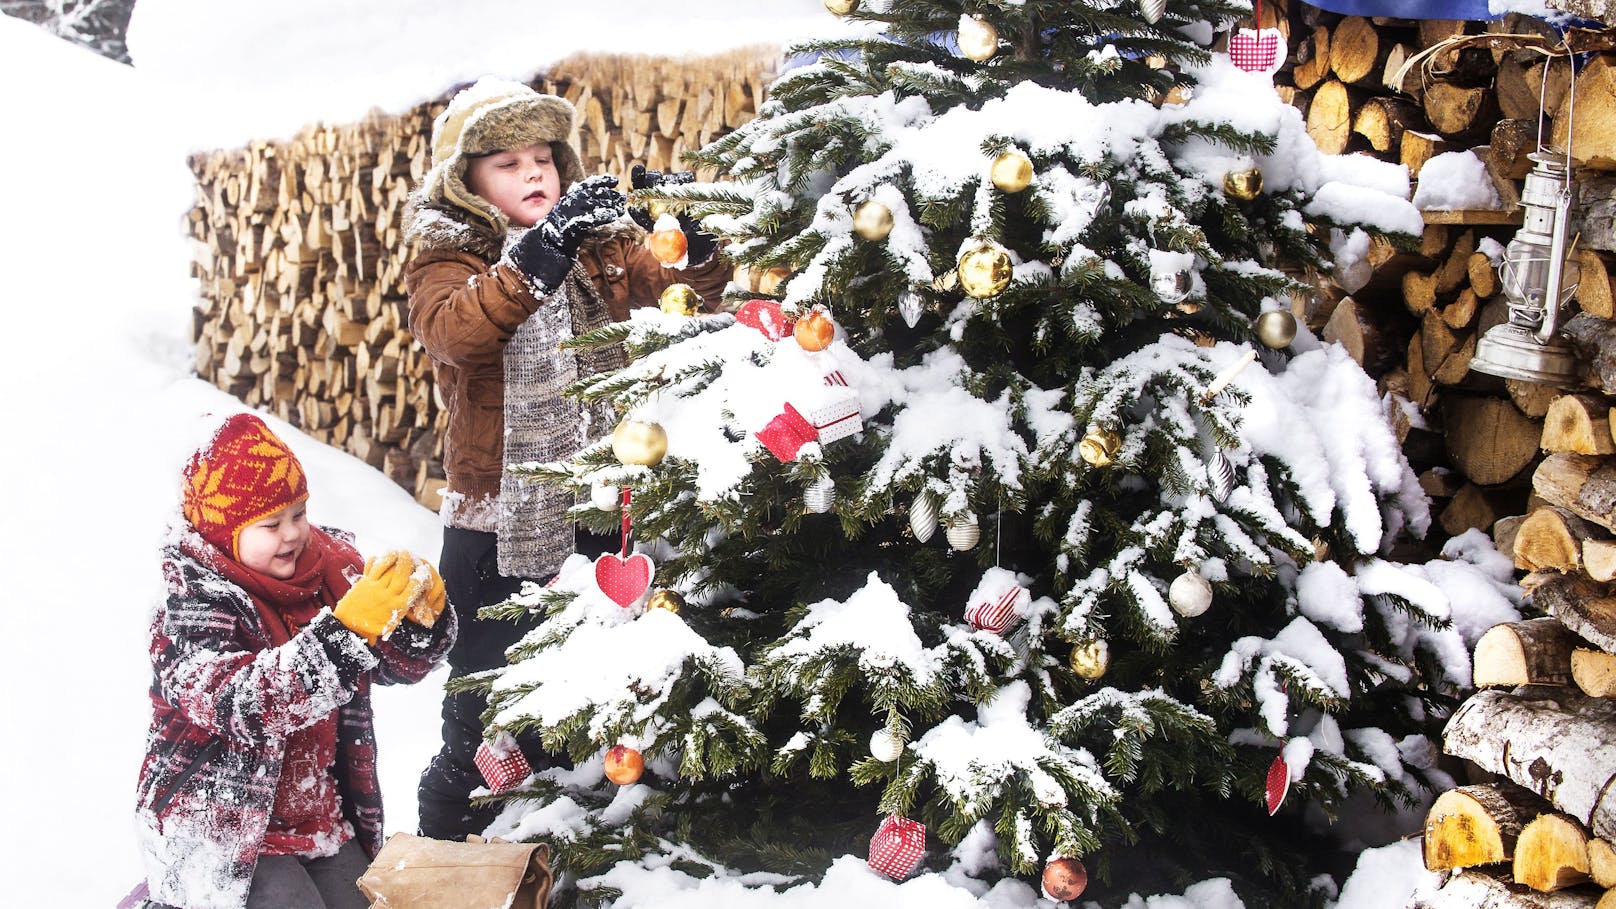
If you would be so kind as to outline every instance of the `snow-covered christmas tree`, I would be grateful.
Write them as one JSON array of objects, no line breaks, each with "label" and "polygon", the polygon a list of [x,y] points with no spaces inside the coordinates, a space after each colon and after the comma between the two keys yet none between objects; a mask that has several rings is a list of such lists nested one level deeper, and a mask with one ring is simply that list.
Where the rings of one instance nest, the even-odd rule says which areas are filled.
[{"label": "snow-covered christmas tree", "polygon": [[539,773],[515,797],[500,832],[550,839],[562,868],[583,879],[615,862],[658,853],[684,864],[811,877],[850,852],[895,877],[952,867],[954,882],[1026,881],[1026,893],[1099,899],[1226,876],[1249,905],[1306,906],[1326,896],[1339,859],[1325,827],[1347,800],[1369,794],[1388,807],[1444,784],[1430,736],[1468,676],[1467,646],[1443,588],[1501,599],[1495,579],[1461,558],[1406,566],[1384,556],[1398,536],[1425,532],[1428,508],[1388,428],[1372,381],[1340,349],[1321,346],[1291,313],[1319,272],[1353,265],[1373,236],[1418,232],[1404,171],[1368,160],[1320,156],[1263,73],[1238,69],[1213,41],[1252,12],[1245,4],[1183,0],[827,0],[826,6],[869,24],[863,38],[796,48],[812,61],[784,73],[758,119],[702,151],[696,161],[725,179],[663,187],[636,199],[696,215],[755,279],[720,315],[688,315],[677,297],[574,344],[624,343],[632,364],[574,389],[622,415],[619,431],[565,463],[531,469],[580,491],[579,522],[625,533],[624,556],[572,560],[553,585],[510,606],[548,608],[550,617],[491,678],[494,727],[536,729],[577,768]]}]

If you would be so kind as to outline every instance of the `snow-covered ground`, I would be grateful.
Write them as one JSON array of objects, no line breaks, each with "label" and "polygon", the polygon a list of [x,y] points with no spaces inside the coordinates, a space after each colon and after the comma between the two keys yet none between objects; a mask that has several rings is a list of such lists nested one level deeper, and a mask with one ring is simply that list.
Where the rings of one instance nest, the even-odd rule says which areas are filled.
[{"label": "snow-covered ground", "polygon": [[[184,153],[199,146],[290,132],[312,119],[346,120],[373,105],[396,109],[484,72],[517,77],[579,48],[686,53],[781,40],[834,26],[818,0],[706,0],[698,10],[645,0],[614,0],[565,9],[513,0],[454,3],[366,0],[141,0],[130,39],[138,69],[123,68],[0,15],[0,100],[7,117],[0,169],[7,176],[0,230],[0,296],[8,313],[0,372],[0,473],[11,495],[0,523],[0,578],[8,642],[0,666],[0,895],[7,906],[109,907],[140,875],[130,818],[134,782],[149,714],[145,623],[153,600],[162,594],[155,547],[177,500],[177,475],[200,413],[241,409],[241,404],[190,375],[189,310],[195,297],[181,223],[192,191]],[[668,869],[622,868],[611,876],[628,905],[728,907],[1033,905],[1032,890],[1010,881],[978,900],[933,874],[896,886],[848,856],[818,885],[784,892],[742,890],[733,879],[702,882]],[[398,546],[436,557],[437,518],[366,465],[271,420],[309,467],[314,519],[354,530],[364,552]],[[440,675],[409,689],[382,689],[377,698],[382,780],[390,830],[414,829],[414,778],[436,745]],[[1348,884],[1339,909],[1393,908],[1424,875],[1410,842],[1369,853],[1365,873]],[[1212,881],[1182,896],[1152,898],[1148,909],[1233,909],[1239,902]]]}]

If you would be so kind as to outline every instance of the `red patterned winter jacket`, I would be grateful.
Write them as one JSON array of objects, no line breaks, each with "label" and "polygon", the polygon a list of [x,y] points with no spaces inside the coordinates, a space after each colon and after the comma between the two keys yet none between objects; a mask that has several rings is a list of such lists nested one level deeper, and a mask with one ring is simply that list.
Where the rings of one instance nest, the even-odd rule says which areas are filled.
[{"label": "red patterned winter jacket", "polygon": [[382,844],[382,805],[378,786],[370,684],[411,683],[422,679],[447,652],[456,634],[454,610],[446,608],[431,630],[406,621],[373,651],[325,609],[284,645],[274,648],[247,593],[174,546],[163,551],[169,593],[151,621],[153,719],[137,789],[137,824],[152,899],[187,909],[240,909],[244,904],[277,789],[287,734],[338,712],[336,776],[345,813],[366,853],[373,856]]}]

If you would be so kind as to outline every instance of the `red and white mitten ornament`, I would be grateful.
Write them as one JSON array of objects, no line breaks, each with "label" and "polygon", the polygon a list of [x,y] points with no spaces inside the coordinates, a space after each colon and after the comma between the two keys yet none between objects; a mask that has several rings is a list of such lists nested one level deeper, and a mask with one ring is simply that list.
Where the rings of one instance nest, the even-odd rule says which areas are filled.
[{"label": "red and white mitten ornament", "polygon": [[497,793],[505,791],[517,785],[531,775],[532,769],[512,736],[505,732],[499,732],[492,741],[485,740],[479,746],[474,756],[474,763],[491,791]]},{"label": "red and white mitten ornament", "polygon": [[871,841],[867,862],[871,868],[895,880],[904,880],[917,868],[925,850],[925,826],[916,821],[896,816],[889,816],[881,824]]},{"label": "red and white mitten ornament", "polygon": [[753,328],[772,340],[779,340],[793,332],[794,320],[785,315],[780,304],[776,301],[761,299],[753,299],[742,305],[735,313],[736,322]]},{"label": "red and white mitten ornament", "polygon": [[631,607],[649,590],[654,572],[654,564],[649,557],[641,553],[636,553],[625,558],[617,553],[605,553],[595,560],[595,575],[598,587],[613,601],[626,608]]},{"label": "red and white mitten ornament", "polygon": [[786,462],[794,460],[802,446],[819,439],[818,432],[792,404],[786,403],[781,413],[773,418],[761,429],[753,434],[779,461]]},{"label": "red and white mitten ornament", "polygon": [[1268,771],[1266,779],[1266,803],[1268,812],[1271,816],[1277,813],[1287,795],[1290,782],[1290,773],[1288,765],[1282,754],[1276,756]]},{"label": "red and white mitten ornament", "polygon": [[1030,594],[1023,588],[1015,584],[995,598],[982,600],[968,607],[964,616],[973,628],[998,634],[1002,634],[1020,621],[1022,617],[1017,610],[1018,604],[1023,605],[1030,599]]}]

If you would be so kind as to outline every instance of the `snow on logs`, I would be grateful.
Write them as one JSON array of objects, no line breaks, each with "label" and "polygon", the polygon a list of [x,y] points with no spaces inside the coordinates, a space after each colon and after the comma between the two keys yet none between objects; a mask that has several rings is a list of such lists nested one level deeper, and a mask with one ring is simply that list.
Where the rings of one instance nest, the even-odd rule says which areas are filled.
[{"label": "snow on logs", "polygon": [[[196,200],[189,217],[200,296],[193,319],[197,374],[251,405],[266,408],[316,438],[348,451],[385,472],[431,507],[437,505],[443,423],[427,358],[407,331],[402,273],[410,254],[402,239],[404,200],[428,165],[431,124],[446,96],[393,116],[374,113],[356,124],[310,126],[287,141],[254,141],[243,148],[197,153],[189,162],[196,180]],[[700,147],[754,117],[779,58],[775,49],[751,48],[693,61],[589,55],[557,63],[534,87],[569,98],[578,110],[584,172],[626,175],[634,162],[659,170],[680,169],[680,154]]]}]

